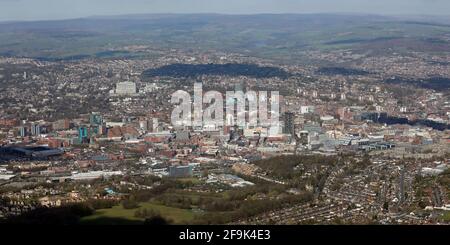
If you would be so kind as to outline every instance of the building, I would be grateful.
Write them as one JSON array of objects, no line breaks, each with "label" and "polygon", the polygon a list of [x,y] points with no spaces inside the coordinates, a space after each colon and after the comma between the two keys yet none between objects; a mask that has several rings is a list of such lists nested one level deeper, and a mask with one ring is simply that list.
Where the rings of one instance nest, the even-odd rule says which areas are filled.
[{"label": "building", "polygon": [[139,121],[139,129],[144,131],[148,131],[149,127],[149,123],[148,120],[144,119],[143,119]]},{"label": "building", "polygon": [[11,127],[17,126],[18,124],[18,120],[14,118],[0,118],[0,126]]},{"label": "building", "polygon": [[67,119],[62,119],[64,120],[59,120],[55,122],[52,124],[53,128],[53,130],[57,131],[60,130],[66,130],[70,128],[70,121]]},{"label": "building", "polygon": [[303,114],[314,113],[315,109],[315,107],[313,106],[301,106],[300,109],[300,113]]},{"label": "building", "polygon": [[159,127],[159,123],[158,118],[153,118],[152,121],[152,132],[160,132]]},{"label": "building", "polygon": [[93,126],[99,126],[103,124],[103,120],[102,116],[98,113],[95,112],[91,113],[90,118],[90,124]]},{"label": "building", "polygon": [[31,127],[31,135],[35,136],[39,136],[41,133],[41,128],[39,124],[32,124]]},{"label": "building", "polygon": [[193,176],[193,166],[173,166],[169,167],[169,176],[172,177],[176,178],[191,177]]},{"label": "building", "polygon": [[300,140],[300,144],[305,146],[309,144],[310,142],[309,132],[307,131],[301,131],[299,136]]},{"label": "building", "polygon": [[310,134],[313,133],[319,134],[322,133],[323,129],[320,126],[320,125],[312,123],[308,123],[303,126],[303,130],[309,132]]},{"label": "building", "polygon": [[102,178],[108,178],[114,176],[120,176],[124,174],[120,171],[89,171],[91,172],[79,173],[75,173],[70,176],[69,179],[77,181],[78,180],[92,180]]},{"label": "building", "polygon": [[47,159],[52,157],[56,157],[60,156],[64,154],[64,150],[51,148],[45,146],[27,147],[16,147],[12,146],[14,147],[4,147],[0,148],[0,156],[2,156],[11,159],[27,158],[30,159]]},{"label": "building", "polygon": [[175,141],[178,142],[188,142],[190,139],[190,133],[187,131],[177,131],[175,135]]},{"label": "building", "polygon": [[26,127],[25,126],[21,126],[20,128],[19,126],[19,136],[22,137],[26,137],[28,135],[28,131]]},{"label": "building", "polygon": [[88,130],[86,127],[80,127],[78,130],[78,135],[79,133],[78,138],[80,143],[87,143],[88,139],[89,139]]},{"label": "building", "polygon": [[284,128],[283,133],[286,134],[295,135],[295,130],[294,121],[295,117],[294,113],[287,112],[286,114],[285,112],[284,123]]}]

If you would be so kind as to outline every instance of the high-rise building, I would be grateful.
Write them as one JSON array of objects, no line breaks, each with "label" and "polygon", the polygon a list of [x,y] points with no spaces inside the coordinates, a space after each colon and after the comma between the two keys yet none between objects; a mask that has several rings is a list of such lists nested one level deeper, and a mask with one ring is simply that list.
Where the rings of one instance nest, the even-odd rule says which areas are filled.
[{"label": "high-rise building", "polygon": [[309,132],[307,131],[301,131],[299,136],[300,144],[305,146],[309,144],[310,142]]},{"label": "high-rise building", "polygon": [[88,128],[86,127],[80,127],[78,130],[79,136],[78,134],[79,142],[82,143],[87,143],[87,142],[89,138],[88,132]]},{"label": "high-rise building", "polygon": [[25,126],[21,126],[19,129],[19,136],[24,137],[26,137],[28,132],[26,131],[28,131],[26,127]]},{"label": "high-rise building", "polygon": [[159,123],[158,118],[153,118],[152,121],[152,132],[159,132]]},{"label": "high-rise building", "polygon": [[101,113],[94,112],[92,114],[91,112],[90,118],[90,122],[91,126],[97,126],[102,125],[103,121],[103,119],[101,115],[99,114]]},{"label": "high-rise building", "polygon": [[31,135],[36,136],[40,135],[41,133],[41,129],[39,124],[32,124],[31,127]]},{"label": "high-rise building", "polygon": [[144,119],[143,119],[139,121],[139,129],[145,131],[149,130],[148,129],[148,120]]},{"label": "high-rise building", "polygon": [[286,112],[288,113],[285,113],[284,122],[284,132],[282,133],[294,135],[295,133],[295,128],[294,124],[295,114],[290,112]]},{"label": "high-rise building", "polygon": [[98,128],[97,131],[98,134],[101,135],[106,135],[107,133],[107,127],[104,125],[100,125],[96,128]]}]

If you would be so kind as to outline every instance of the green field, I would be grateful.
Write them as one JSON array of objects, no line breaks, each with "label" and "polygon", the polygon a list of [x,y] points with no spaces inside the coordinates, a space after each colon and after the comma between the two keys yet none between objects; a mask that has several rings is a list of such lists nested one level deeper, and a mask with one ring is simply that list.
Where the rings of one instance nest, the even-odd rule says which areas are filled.
[{"label": "green field", "polygon": [[197,178],[178,178],[177,181],[179,181],[183,183],[187,183],[189,182],[193,184],[200,184],[201,182],[202,181]]},{"label": "green field", "polygon": [[448,211],[444,213],[443,217],[443,221],[446,222],[450,222],[450,211]]},{"label": "green field", "polygon": [[144,219],[135,217],[135,213],[138,209],[142,209],[153,210],[161,214],[161,216],[175,224],[185,224],[191,222],[194,218],[194,212],[190,210],[184,209],[174,208],[156,204],[149,202],[144,203],[140,203],[140,207],[135,209],[124,209],[121,205],[108,209],[104,209],[96,210],[94,214],[84,218],[80,221],[84,224],[100,224],[104,221],[110,222],[111,220],[118,224],[137,224],[141,223]]}]

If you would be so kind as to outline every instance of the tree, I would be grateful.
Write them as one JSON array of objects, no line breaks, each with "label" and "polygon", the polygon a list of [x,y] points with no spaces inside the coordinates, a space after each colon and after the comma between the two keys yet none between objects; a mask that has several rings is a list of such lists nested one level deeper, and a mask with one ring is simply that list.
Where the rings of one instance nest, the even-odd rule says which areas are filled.
[{"label": "tree", "polygon": [[384,202],[383,207],[384,210],[388,211],[389,209],[389,203],[388,202]]},{"label": "tree", "polygon": [[170,223],[169,221],[160,216],[156,216],[148,219],[145,219],[144,224],[145,225],[169,225]]},{"label": "tree", "polygon": [[135,200],[134,196],[130,196],[130,198],[128,199],[126,199],[122,201],[122,205],[124,209],[134,209],[139,207],[139,203]]}]

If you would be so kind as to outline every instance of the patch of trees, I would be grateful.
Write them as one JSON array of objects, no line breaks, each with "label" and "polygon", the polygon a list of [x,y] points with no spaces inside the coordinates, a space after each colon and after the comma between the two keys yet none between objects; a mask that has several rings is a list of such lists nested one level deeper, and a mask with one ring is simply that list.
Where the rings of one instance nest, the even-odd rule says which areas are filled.
[{"label": "patch of trees", "polygon": [[359,75],[366,75],[371,74],[368,72],[363,70],[351,68],[337,67],[323,67],[318,69],[318,73],[319,73],[323,75],[340,75],[344,76]]},{"label": "patch of trees", "polygon": [[[313,195],[310,193],[306,193],[301,195],[289,195],[280,199],[270,199],[252,200],[234,201],[226,200],[214,202],[210,204],[207,214],[196,217],[194,223],[197,224],[223,224],[238,220],[244,219],[274,210],[285,208],[296,204],[308,202],[313,200]],[[227,209],[231,208],[231,210]]]},{"label": "patch of trees", "polygon": [[153,187],[152,189],[148,190],[138,190],[131,193],[130,196],[133,196],[136,201],[140,202],[144,202],[148,201],[153,198],[157,197],[163,194],[167,191],[171,189],[183,189],[191,187],[195,184],[189,181],[179,181],[171,179],[166,179],[166,178],[161,180],[161,184]]},{"label": "patch of trees", "polygon": [[172,221],[163,217],[159,212],[152,209],[148,209],[144,208],[142,209],[138,209],[135,213],[135,217],[145,219],[144,224],[145,225],[167,225],[174,222],[172,222]]},{"label": "patch of trees", "polygon": [[25,213],[18,216],[9,217],[4,223],[9,224],[21,224],[44,225],[74,225],[78,224],[81,218],[87,216],[92,215],[94,211],[89,205],[83,204],[74,204],[65,206],[52,208],[42,207],[36,209]]},{"label": "patch of trees", "polygon": [[165,194],[155,198],[155,201],[164,205],[167,206],[184,209],[190,209],[192,205],[193,206],[201,204],[198,200],[197,203],[195,200],[187,196],[177,195]]},{"label": "patch of trees", "polygon": [[149,69],[143,72],[142,75],[144,78],[161,77],[174,77],[178,78],[195,77],[206,75],[231,76],[243,76],[259,78],[270,78],[277,77],[285,79],[291,75],[287,72],[277,67],[260,66],[253,64],[247,64],[229,63],[227,64],[173,64],[160,67],[159,68]]},{"label": "patch of trees", "polygon": [[172,222],[171,221],[164,218],[160,216],[153,216],[155,217],[148,218],[144,221],[143,225],[149,225],[153,226],[158,225],[156,226],[163,225],[168,225]]},{"label": "patch of trees", "polygon": [[122,201],[122,207],[125,209],[134,209],[139,207],[139,204],[134,197],[135,196],[130,196],[129,198]]},{"label": "patch of trees", "polygon": [[281,179],[288,180],[300,177],[303,173],[303,169],[295,169],[295,167],[301,164],[306,168],[310,168],[316,166],[322,165],[331,166],[335,164],[338,160],[338,158],[334,157],[318,155],[304,155],[300,156],[280,156],[268,159],[252,162],[261,168],[272,176],[276,178]]},{"label": "patch of trees", "polygon": [[115,200],[105,199],[93,199],[89,200],[85,203],[88,205],[92,208],[96,210],[101,209],[107,209],[117,205],[119,202]]},{"label": "patch of trees", "polygon": [[385,80],[384,82],[388,84],[405,85],[410,85],[426,89],[432,89],[438,91],[445,91],[449,89],[450,87],[450,79],[445,77],[435,77],[433,78],[417,80],[414,80],[402,78],[393,78]]}]

